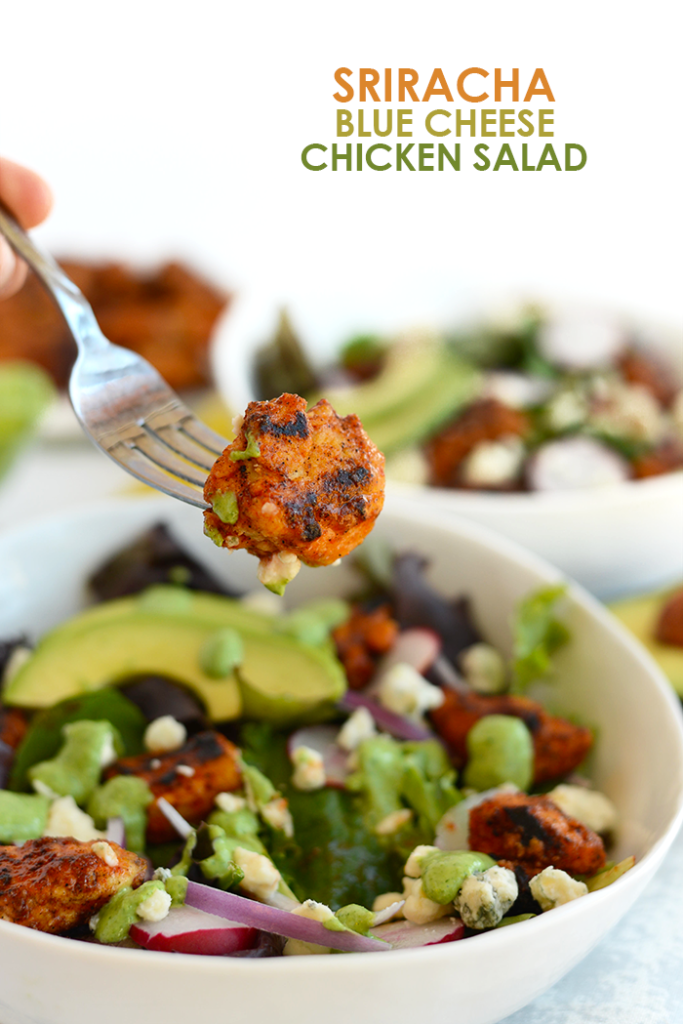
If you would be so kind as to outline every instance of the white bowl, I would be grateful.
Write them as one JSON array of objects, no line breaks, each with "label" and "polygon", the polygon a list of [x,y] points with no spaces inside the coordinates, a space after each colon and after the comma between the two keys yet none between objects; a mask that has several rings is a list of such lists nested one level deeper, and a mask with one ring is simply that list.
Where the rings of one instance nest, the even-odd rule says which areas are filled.
[{"label": "white bowl", "polygon": [[[413,501],[482,523],[549,560],[603,599],[663,586],[683,576],[683,470],[658,477],[590,491],[544,494],[503,494],[477,493],[388,482],[389,491]],[[376,332],[386,336],[416,325],[447,326],[500,306],[500,301],[478,299],[476,307],[441,282],[410,282],[407,287],[376,291],[370,281],[366,290],[312,292],[301,285],[243,292],[236,297],[230,311],[218,327],[213,351],[214,373],[218,386],[231,410],[241,412],[254,397],[253,360],[255,351],[274,335],[279,310],[285,307],[313,361],[319,365],[330,359],[347,339],[358,333]],[[658,331],[640,318],[633,323],[649,346],[662,349],[683,381],[683,349],[680,333],[667,328]]]},{"label": "white bowl", "polygon": [[[558,677],[550,692],[554,707],[596,726],[599,739],[591,765],[596,784],[616,802],[621,820],[615,857],[636,854],[637,865],[613,885],[532,920],[452,944],[385,954],[245,960],[165,954],[84,944],[0,922],[0,1020],[5,1024],[133,1024],[182,1024],[189,1020],[209,1020],[218,1024],[262,1024],[273,1019],[286,1024],[337,1024],[390,1022],[394,1024],[492,1024],[541,994],[582,959],[630,907],[660,865],[683,815],[683,735],[678,708],[664,677],[643,651],[592,597],[572,586],[567,619],[574,639],[558,656]],[[109,501],[0,536],[0,637],[24,630],[34,637],[75,611],[81,605],[83,580],[101,561],[150,524],[166,520],[185,545],[218,575],[252,589],[255,579],[254,560],[239,552],[228,557],[202,536],[199,515],[193,508],[163,499]],[[509,618],[514,603],[532,588],[558,579],[557,571],[478,526],[426,513],[422,519],[391,509],[381,516],[376,530],[398,549],[418,549],[431,559],[430,578],[445,594],[470,594],[480,627],[497,645],[510,649]],[[352,577],[349,568],[303,571],[290,587],[293,601],[345,591]]]}]

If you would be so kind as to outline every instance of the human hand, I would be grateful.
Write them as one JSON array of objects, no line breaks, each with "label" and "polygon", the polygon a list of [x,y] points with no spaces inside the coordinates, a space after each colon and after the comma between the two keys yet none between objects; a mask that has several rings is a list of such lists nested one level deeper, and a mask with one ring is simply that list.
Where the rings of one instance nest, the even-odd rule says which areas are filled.
[{"label": "human hand", "polygon": [[[41,223],[48,215],[52,206],[52,194],[47,184],[34,172],[0,156],[0,198],[24,228],[31,228]],[[27,271],[26,265],[16,256],[4,238],[0,237],[0,299],[5,298],[17,291],[23,282]]]}]

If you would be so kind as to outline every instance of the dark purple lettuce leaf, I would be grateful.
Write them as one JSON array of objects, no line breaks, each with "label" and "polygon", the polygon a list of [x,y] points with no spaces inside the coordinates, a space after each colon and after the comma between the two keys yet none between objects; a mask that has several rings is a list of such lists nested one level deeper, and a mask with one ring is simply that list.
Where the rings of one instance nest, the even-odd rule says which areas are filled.
[{"label": "dark purple lettuce leaf", "polygon": [[426,580],[424,574],[428,563],[426,559],[416,553],[408,552],[395,558],[391,595],[395,614],[401,628],[424,627],[434,630],[442,639],[444,656],[454,664],[461,651],[482,639],[472,619],[468,599],[464,597],[449,600],[436,591]]},{"label": "dark purple lettuce leaf", "polygon": [[227,587],[180,547],[164,524],[157,524],[111,558],[94,573],[89,581],[89,586],[98,600],[105,601],[137,593],[151,585],[164,584],[178,584],[190,589],[232,596],[240,596],[236,590]]},{"label": "dark purple lettuce leaf", "polygon": [[119,688],[126,698],[138,707],[149,722],[168,714],[184,724],[190,735],[207,728],[207,720],[204,707],[196,695],[183,686],[163,676],[151,675],[133,676],[122,682]]}]

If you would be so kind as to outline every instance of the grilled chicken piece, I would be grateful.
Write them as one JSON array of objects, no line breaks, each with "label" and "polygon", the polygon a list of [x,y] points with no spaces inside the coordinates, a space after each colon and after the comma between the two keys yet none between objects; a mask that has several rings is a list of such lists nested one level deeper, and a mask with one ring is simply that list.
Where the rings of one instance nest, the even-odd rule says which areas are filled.
[{"label": "grilled chicken piece", "polygon": [[483,716],[494,714],[511,715],[522,719],[530,731],[534,746],[534,785],[565,776],[577,768],[588,752],[593,742],[592,734],[586,727],[578,726],[562,718],[550,715],[540,704],[526,697],[511,695],[486,696],[444,688],[444,702],[431,712],[432,721],[440,735],[446,740],[455,758],[464,766],[468,756],[466,737],[471,727]]},{"label": "grilled chicken piece", "polygon": [[336,645],[338,657],[344,666],[350,689],[361,689],[367,684],[375,673],[380,656],[388,652],[395,642],[399,634],[399,624],[393,619],[388,605],[382,605],[370,611],[364,611],[360,606],[355,606],[348,620],[333,630],[332,634]]},{"label": "grilled chicken piece", "polygon": [[[215,321],[226,304],[227,297],[183,266],[171,262],[150,272],[141,272],[119,264],[93,264],[59,259],[60,265],[88,299],[105,336],[115,343],[137,351],[151,362],[174,389],[198,388],[210,384],[208,345]],[[75,355],[72,339],[63,320],[35,275],[30,275],[24,287],[0,307],[0,359],[29,359],[42,365],[61,387],[66,386]]]},{"label": "grilled chicken piece", "polygon": [[[190,823],[197,824],[211,812],[217,793],[232,791],[240,787],[241,781],[237,748],[216,731],[206,731],[191,737],[180,749],[164,754],[140,755],[119,759],[106,772],[107,779],[117,775],[134,775],[144,780],[156,798],[163,797]],[[148,808],[147,840],[152,843],[173,841],[178,835],[154,802]]]},{"label": "grilled chicken piece", "polygon": [[466,458],[481,442],[498,440],[505,437],[523,437],[530,429],[529,420],[523,412],[512,408],[493,398],[484,398],[468,406],[457,419],[440,432],[428,445],[427,450],[431,473],[431,483],[437,486],[458,487],[464,485],[459,472]]},{"label": "grilled chicken piece", "polygon": [[42,931],[59,934],[85,924],[117,891],[126,886],[136,887],[143,882],[148,866],[145,859],[111,842],[95,841],[83,842],[70,838],[45,838],[27,841],[21,846],[0,846],[0,919]]},{"label": "grilled chicken piece", "polygon": [[25,712],[18,708],[4,707],[0,706],[0,743],[4,743],[11,749],[16,750],[25,736],[28,726],[28,718]]},{"label": "grilled chicken piece", "polygon": [[676,439],[670,438],[665,440],[652,450],[637,457],[633,463],[633,473],[636,479],[643,479],[672,472],[683,467],[683,445]]},{"label": "grilled chicken piece", "polygon": [[502,793],[479,804],[469,812],[469,844],[471,849],[488,854],[494,858],[522,866],[531,877],[549,865],[573,875],[580,874],[592,875],[603,867],[606,859],[603,841],[600,837],[575,819],[566,815],[549,798],[542,796],[529,796],[523,793]]},{"label": "grilled chicken piece", "polygon": [[648,390],[664,408],[668,408],[673,402],[677,393],[677,386],[671,369],[650,354],[646,354],[637,350],[632,349],[623,354],[618,364],[620,370],[625,380],[630,383],[640,385]]},{"label": "grilled chicken piece", "polygon": [[661,611],[656,629],[656,638],[660,643],[678,646],[683,648],[683,588],[672,595],[667,601]]},{"label": "grilled chicken piece", "polygon": [[205,532],[220,546],[241,547],[263,560],[286,553],[312,566],[330,565],[353,550],[369,533],[384,503],[384,458],[365,433],[357,416],[338,417],[328,402],[322,399],[307,413],[305,399],[285,393],[273,401],[249,403],[240,432],[215,463],[205,486],[204,497],[213,508],[205,513]]}]

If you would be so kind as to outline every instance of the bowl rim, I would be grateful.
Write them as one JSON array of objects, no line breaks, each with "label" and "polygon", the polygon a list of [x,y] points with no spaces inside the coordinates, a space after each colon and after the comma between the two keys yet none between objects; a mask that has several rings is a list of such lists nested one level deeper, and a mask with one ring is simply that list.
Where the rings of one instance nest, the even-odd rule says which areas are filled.
[{"label": "bowl rim", "polygon": [[[656,870],[683,824],[683,720],[679,704],[668,681],[652,657],[598,599],[545,560],[485,526],[430,508],[420,510],[420,522],[473,541],[540,577],[543,582],[567,581],[567,598],[583,609],[626,648],[631,658],[640,663],[672,713],[680,758],[677,785],[677,806],[663,832],[629,871],[612,886],[590,893],[592,906],[613,902],[629,887],[637,895]],[[254,981],[263,972],[303,972],[308,980],[314,972],[353,970],[355,975],[365,960],[370,962],[363,970],[373,970],[374,958],[358,954],[334,958],[334,968],[327,957],[283,957],[248,959],[175,953],[171,962],[165,952],[145,950],[141,959],[139,949],[105,946],[41,932],[0,919],[0,938],[15,943],[30,943],[33,948],[75,953],[77,948],[87,964],[92,958],[99,963],[103,957],[118,960],[122,966],[175,964],[180,970],[212,975],[221,973],[236,980]],[[134,509],[151,522],[176,505],[172,498],[120,495],[97,500],[75,508],[65,509],[47,519],[55,528],[76,527],[79,520],[105,515],[114,516],[122,509]],[[537,929],[556,929],[572,915],[585,914],[586,908],[580,899],[554,909],[553,915],[543,914],[518,924]],[[452,962],[461,943],[451,942],[436,946],[392,951],[406,959],[428,955],[432,961]],[[386,518],[414,524],[417,513],[415,507],[389,496],[385,508]],[[490,953],[510,941],[507,929],[496,929],[468,939],[468,956],[473,954],[471,939],[486,940]],[[30,522],[0,530],[0,552],[16,538],[28,534],[35,536],[35,522]]]}]

